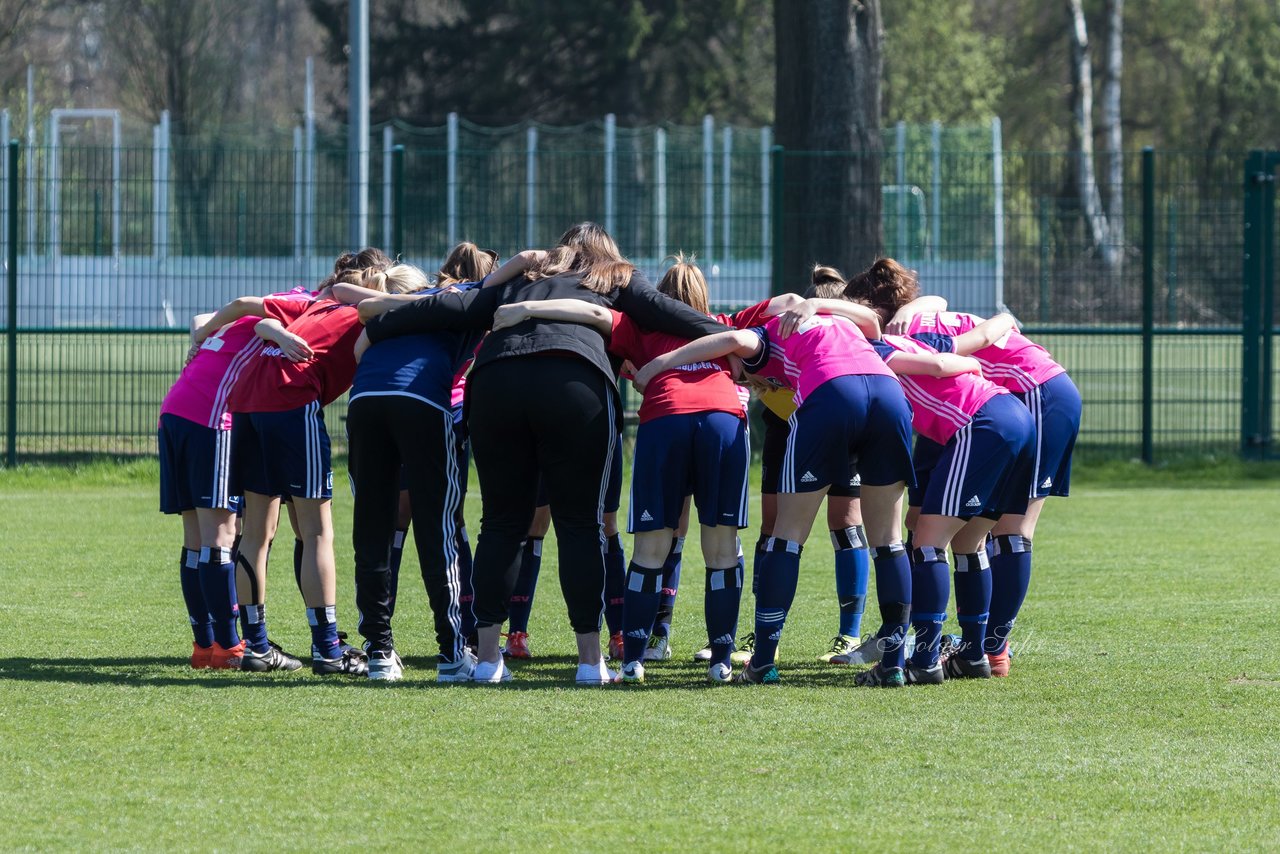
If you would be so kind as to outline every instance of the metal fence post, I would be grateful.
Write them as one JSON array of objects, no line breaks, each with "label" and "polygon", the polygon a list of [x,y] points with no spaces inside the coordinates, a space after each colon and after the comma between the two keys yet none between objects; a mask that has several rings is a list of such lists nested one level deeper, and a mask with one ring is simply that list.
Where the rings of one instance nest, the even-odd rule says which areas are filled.
[{"label": "metal fence post", "polygon": [[771,189],[772,212],[771,216],[773,231],[771,242],[771,294],[778,295],[786,292],[785,282],[784,205],[783,197],[784,185],[784,165],[785,151],[783,146],[777,145],[772,148]]},{"label": "metal fence post", "polygon": [[1154,280],[1155,224],[1154,178],[1154,150],[1149,146],[1142,150],[1142,255],[1143,259],[1142,302],[1142,460],[1149,465],[1154,462],[1153,443],[1153,409],[1154,379],[1153,375],[1154,315],[1155,292]]},{"label": "metal fence post", "polygon": [[17,264],[18,202],[18,172],[20,145],[18,139],[9,142],[7,156],[9,181],[7,185],[7,208],[10,213],[7,222],[7,332],[6,465],[11,468],[17,465],[17,447],[18,333],[18,268]]},{"label": "metal fence post", "polygon": [[1259,362],[1260,314],[1254,310],[1258,303],[1258,295],[1262,288],[1264,254],[1266,250],[1266,237],[1263,225],[1264,172],[1265,152],[1251,151],[1246,160],[1244,175],[1244,235],[1242,325],[1241,450],[1241,455],[1246,459],[1259,457],[1261,437],[1258,403],[1261,380],[1258,369]]},{"label": "metal fence post", "polygon": [[392,251],[394,257],[400,258],[405,251],[404,238],[404,229],[405,209],[404,198],[405,194],[404,173],[405,149],[404,145],[398,144],[392,148],[392,182],[393,186],[392,209]]}]

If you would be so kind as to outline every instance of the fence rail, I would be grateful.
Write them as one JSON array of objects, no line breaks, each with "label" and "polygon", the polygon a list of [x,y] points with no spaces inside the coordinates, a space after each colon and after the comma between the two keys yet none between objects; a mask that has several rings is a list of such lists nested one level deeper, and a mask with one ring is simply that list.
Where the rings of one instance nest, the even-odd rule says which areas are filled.
[{"label": "fence rail", "polygon": [[[1241,258],[1245,250],[1244,153],[1169,152],[1125,154],[1124,211],[1113,212],[1099,244],[1074,199],[1074,154],[1003,151],[992,129],[894,128],[880,154],[881,240],[858,251],[893,255],[919,271],[924,291],[946,295],[956,308],[984,313],[1007,307],[1071,370],[1087,400],[1080,451],[1158,459],[1181,453],[1239,451],[1251,360],[1242,357],[1242,337],[1255,320],[1246,311]],[[319,280],[347,244],[345,154],[337,146],[236,148],[223,141],[169,139],[158,132],[155,146],[92,144],[77,138],[21,152],[13,142],[4,163],[0,230],[7,275],[0,306],[6,340],[2,363],[5,452],[8,461],[58,454],[151,454],[157,405],[180,367],[188,318],[244,293],[263,293]],[[766,128],[516,128],[486,136],[464,123],[435,135],[391,139],[373,163],[370,203],[371,240],[428,269],[436,267],[454,240],[473,239],[504,253],[553,242],[566,225],[582,219],[602,220],[641,269],[656,278],[669,252],[693,252],[707,272],[716,304],[736,307],[806,283],[779,261],[793,230],[830,225],[831,211],[791,209],[779,202],[801,170],[787,165],[814,154],[780,151]],[[1278,424],[1273,349],[1261,378],[1270,424]],[[1272,311],[1265,346],[1275,348]]]}]

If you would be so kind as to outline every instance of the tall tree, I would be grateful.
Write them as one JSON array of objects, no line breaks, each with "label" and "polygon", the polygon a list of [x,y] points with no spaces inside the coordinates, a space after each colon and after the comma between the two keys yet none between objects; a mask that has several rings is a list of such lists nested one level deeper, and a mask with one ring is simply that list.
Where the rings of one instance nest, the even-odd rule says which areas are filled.
[{"label": "tall tree", "polygon": [[809,266],[817,262],[836,265],[849,276],[869,265],[882,250],[881,148],[880,129],[882,53],[882,30],[879,0],[811,0],[803,3],[776,3],[774,17],[776,40],[776,141],[787,150],[782,178],[784,282],[775,282],[775,287],[801,288]]},{"label": "tall tree", "polygon": [[[1076,148],[1076,188],[1092,243],[1109,269],[1117,264],[1119,256],[1118,248],[1113,242],[1107,214],[1103,207],[1096,177],[1094,158],[1093,93],[1092,60],[1087,27],[1081,0],[1066,0],[1072,49],[1073,105]],[[1116,103],[1118,109],[1118,81],[1116,85]]]}]

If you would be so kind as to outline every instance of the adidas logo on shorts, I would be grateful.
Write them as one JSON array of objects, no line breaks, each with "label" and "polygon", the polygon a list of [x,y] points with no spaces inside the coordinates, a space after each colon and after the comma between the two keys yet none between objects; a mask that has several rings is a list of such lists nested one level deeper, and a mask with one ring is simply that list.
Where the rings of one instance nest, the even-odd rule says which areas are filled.
[{"label": "adidas logo on shorts", "polygon": [[1053,486],[1051,477],[1046,477],[1044,481],[1041,483],[1040,488],[1045,489],[1051,488]]},{"label": "adidas logo on shorts", "polygon": [[810,471],[806,471],[802,476],[800,480],[804,483],[816,482],[817,478]]},{"label": "adidas logo on shorts", "polygon": [[965,506],[968,508],[978,508],[982,507],[982,503],[978,496],[975,495],[967,501]]},{"label": "adidas logo on shorts", "polygon": [[653,521],[653,518],[647,510],[643,510],[640,519],[643,522],[649,522]]}]

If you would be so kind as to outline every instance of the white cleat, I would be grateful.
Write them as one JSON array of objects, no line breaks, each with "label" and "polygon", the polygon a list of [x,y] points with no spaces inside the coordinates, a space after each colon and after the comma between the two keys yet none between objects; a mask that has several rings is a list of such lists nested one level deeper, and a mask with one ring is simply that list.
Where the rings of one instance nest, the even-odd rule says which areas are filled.
[{"label": "white cleat", "polygon": [[602,661],[597,664],[579,664],[575,677],[576,684],[581,686],[613,684],[619,680],[618,673],[609,669],[605,663]]},{"label": "white cleat", "polygon": [[700,649],[694,653],[693,658],[694,662],[707,662],[711,660],[712,651],[709,645]]},{"label": "white cleat", "polygon": [[642,658],[643,661],[657,661],[670,659],[672,654],[669,643],[669,638],[666,636],[651,635]]},{"label": "white cleat", "polygon": [[645,679],[645,669],[642,662],[636,661],[624,665],[620,672],[620,681],[624,683],[643,683]]},{"label": "white cleat", "polygon": [[512,678],[511,672],[506,666],[504,661],[493,662],[481,661],[474,665],[471,678],[474,683],[495,685],[510,682]]},{"label": "white cleat", "polygon": [[403,664],[397,653],[393,650],[376,651],[369,657],[367,676],[370,681],[400,681],[403,677]]}]

